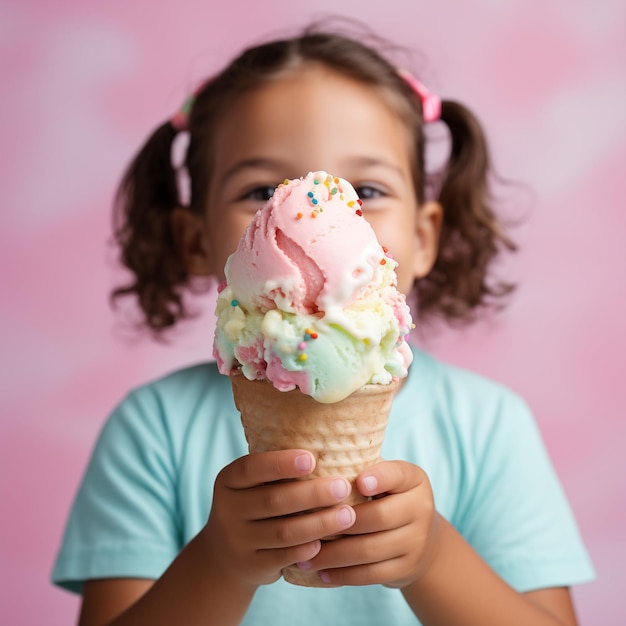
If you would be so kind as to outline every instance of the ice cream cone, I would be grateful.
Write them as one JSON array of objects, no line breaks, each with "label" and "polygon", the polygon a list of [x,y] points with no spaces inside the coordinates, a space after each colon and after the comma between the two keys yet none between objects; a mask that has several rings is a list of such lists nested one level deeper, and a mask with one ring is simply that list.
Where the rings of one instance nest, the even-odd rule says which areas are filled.
[{"label": "ice cream cone", "polygon": [[[329,404],[321,403],[297,390],[282,392],[266,381],[250,381],[237,370],[230,374],[235,403],[240,413],[250,453],[299,448],[308,450],[316,456],[316,470],[305,478],[342,475],[352,484],[352,491],[345,503],[354,505],[368,500],[356,490],[355,479],[362,470],[381,460],[381,448],[393,398],[399,384],[397,380],[387,385],[368,384],[343,400]],[[294,565],[283,570],[284,579],[296,585],[326,587],[316,572],[306,572]]]}]

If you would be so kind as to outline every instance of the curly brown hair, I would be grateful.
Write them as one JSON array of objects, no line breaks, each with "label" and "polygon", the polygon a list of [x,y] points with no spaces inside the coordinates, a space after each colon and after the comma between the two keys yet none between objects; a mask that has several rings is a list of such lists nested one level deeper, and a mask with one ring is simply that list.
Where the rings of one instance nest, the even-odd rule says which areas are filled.
[{"label": "curly brown hair", "polygon": [[[428,180],[425,170],[425,143],[421,101],[393,65],[377,51],[391,46],[379,39],[369,45],[358,39],[311,26],[297,37],[272,41],[247,49],[221,72],[205,83],[196,95],[188,120],[189,142],[185,162],[190,180],[189,210],[200,213],[204,210],[214,158],[211,139],[214,130],[229,107],[240,95],[309,63],[323,64],[358,81],[377,87],[402,117],[413,140],[413,178],[418,200],[423,203]],[[441,118],[449,130],[451,148],[447,161],[441,172],[437,198],[443,207],[443,221],[439,254],[429,275],[415,283],[419,319],[440,316],[450,322],[471,321],[479,309],[498,304],[512,289],[512,285],[491,280],[488,271],[494,259],[503,249],[514,250],[515,246],[505,233],[492,207],[489,186],[491,171],[486,139],[480,124],[468,108],[455,101],[443,100]],[[182,204],[178,194],[176,175],[171,163],[172,143],[178,132],[169,119],[154,132],[129,166],[118,189],[115,205],[114,239],[121,249],[121,262],[135,277],[130,283],[116,288],[112,293],[113,302],[122,296],[136,296],[148,327],[157,335],[189,315],[184,296],[193,283],[178,254],[170,223],[173,209]]]}]

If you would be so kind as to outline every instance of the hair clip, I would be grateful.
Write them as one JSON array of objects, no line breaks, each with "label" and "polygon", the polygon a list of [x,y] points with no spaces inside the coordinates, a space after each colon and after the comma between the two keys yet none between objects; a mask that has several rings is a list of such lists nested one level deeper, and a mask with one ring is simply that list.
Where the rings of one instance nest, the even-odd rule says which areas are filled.
[{"label": "hair clip", "polygon": [[430,92],[418,79],[405,69],[398,68],[397,72],[401,78],[405,81],[418,96],[422,104],[422,109],[424,121],[428,123],[436,121],[441,117],[441,98],[437,95]]}]

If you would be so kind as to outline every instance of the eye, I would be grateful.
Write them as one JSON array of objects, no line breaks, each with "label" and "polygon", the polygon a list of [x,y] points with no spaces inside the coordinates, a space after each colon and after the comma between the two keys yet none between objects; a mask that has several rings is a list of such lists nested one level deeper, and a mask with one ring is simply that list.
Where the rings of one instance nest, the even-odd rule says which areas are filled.
[{"label": "eye", "polygon": [[249,200],[259,202],[264,202],[270,199],[273,194],[275,189],[275,185],[272,186],[260,185],[253,188],[248,191],[241,196],[241,200]]},{"label": "eye", "polygon": [[375,199],[380,198],[386,195],[381,189],[368,185],[361,186],[355,187],[355,191],[356,191],[360,199],[364,200],[371,200]]}]

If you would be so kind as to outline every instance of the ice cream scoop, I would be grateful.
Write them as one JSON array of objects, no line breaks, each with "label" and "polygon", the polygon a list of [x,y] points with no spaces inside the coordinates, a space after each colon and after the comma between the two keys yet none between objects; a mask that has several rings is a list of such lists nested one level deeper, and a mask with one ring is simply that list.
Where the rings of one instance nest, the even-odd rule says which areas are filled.
[{"label": "ice cream scoop", "polygon": [[380,244],[371,226],[363,215],[359,198],[349,182],[318,170],[301,179],[287,180],[278,186],[272,198],[257,212],[225,266],[225,281],[218,296],[214,355],[221,373],[228,374],[239,368],[248,380],[268,380],[281,392],[296,388],[323,403],[338,402],[366,384],[388,384],[392,379],[405,377],[413,356],[404,338],[411,329],[411,316],[404,297],[396,288],[396,262]]}]

